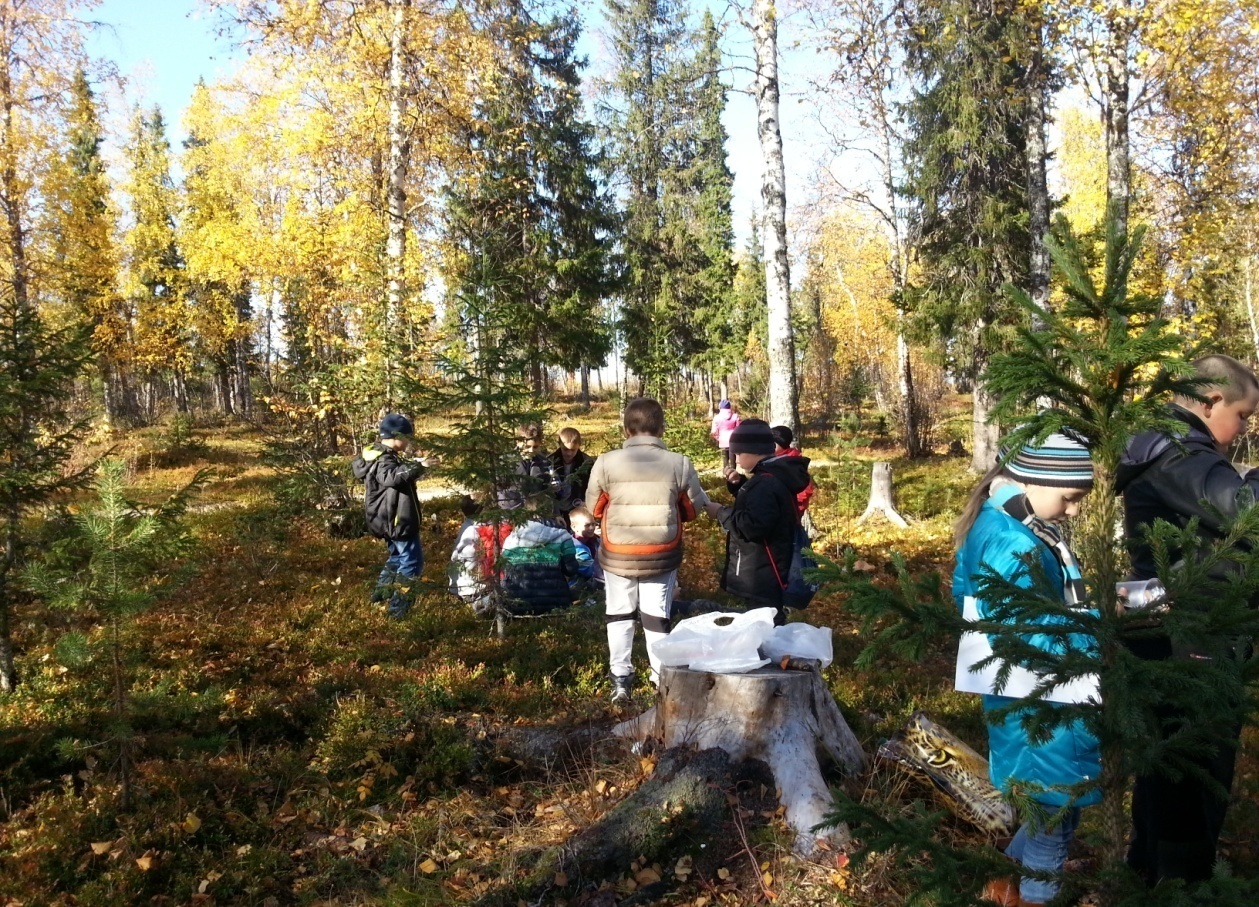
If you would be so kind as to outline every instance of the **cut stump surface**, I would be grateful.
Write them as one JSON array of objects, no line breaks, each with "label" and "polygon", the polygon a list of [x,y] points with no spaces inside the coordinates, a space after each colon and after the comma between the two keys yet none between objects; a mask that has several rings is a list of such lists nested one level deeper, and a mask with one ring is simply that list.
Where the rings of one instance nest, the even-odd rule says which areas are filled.
[{"label": "cut stump surface", "polygon": [[822,773],[817,751],[819,744],[848,775],[855,775],[866,767],[866,756],[817,670],[788,671],[772,666],[741,674],[713,674],[680,667],[663,668],[659,704],[642,715],[614,728],[615,735],[642,740],[653,736],[667,748],[688,744],[699,749],[719,748],[736,760],[759,759],[767,763],[773,774],[788,825],[796,832],[795,852],[808,855],[816,851],[820,842],[843,850],[851,840],[846,825],[814,832],[833,807],[833,799]]}]

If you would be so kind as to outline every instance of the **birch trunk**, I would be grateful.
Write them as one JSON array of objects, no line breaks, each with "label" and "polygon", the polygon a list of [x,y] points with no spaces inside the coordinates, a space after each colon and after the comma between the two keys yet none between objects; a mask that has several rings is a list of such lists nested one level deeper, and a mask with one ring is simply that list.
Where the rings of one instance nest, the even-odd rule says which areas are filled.
[{"label": "birch trunk", "polygon": [[1109,24],[1109,37],[1105,64],[1103,101],[1107,158],[1107,194],[1108,212],[1120,237],[1127,237],[1128,229],[1130,196],[1129,87],[1128,55],[1131,27],[1125,14],[1128,4],[1121,3],[1119,11],[1111,16]]},{"label": "birch trunk", "polygon": [[787,248],[785,173],[779,117],[779,90],[777,52],[777,11],[773,0],[753,0],[752,25],[756,69],[755,90],[758,113],[758,133],[763,159],[762,190],[768,321],[769,395],[769,421],[796,429],[798,422],[798,396],[796,387],[794,342],[790,320],[790,284]]},{"label": "birch trunk", "polygon": [[1047,71],[1043,24],[1037,23],[1037,32],[1028,73],[1029,95],[1026,147],[1028,178],[1029,229],[1031,244],[1029,271],[1029,295],[1037,306],[1044,307],[1048,305],[1051,270],[1051,261],[1047,244],[1050,227],[1050,202],[1047,178]]},{"label": "birch trunk", "polygon": [[[386,252],[387,264],[387,293],[385,323],[386,337],[392,337],[397,329],[405,290],[404,279],[404,264],[406,247],[405,216],[406,193],[405,184],[408,168],[408,143],[404,125],[407,103],[407,93],[405,81],[405,38],[406,12],[411,0],[390,0],[393,12],[389,74],[390,83],[389,164],[387,198],[388,232]],[[387,401],[392,399],[392,381],[387,380],[386,393]]]}]

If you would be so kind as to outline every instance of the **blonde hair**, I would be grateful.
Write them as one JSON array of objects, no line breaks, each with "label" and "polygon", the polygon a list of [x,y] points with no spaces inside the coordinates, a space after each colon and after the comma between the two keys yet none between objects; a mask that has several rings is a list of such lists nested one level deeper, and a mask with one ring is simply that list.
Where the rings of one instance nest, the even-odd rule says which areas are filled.
[{"label": "blonde hair", "polygon": [[574,443],[581,444],[582,438],[580,431],[571,426],[566,426],[557,433],[558,440],[562,443]]},{"label": "blonde hair", "polygon": [[[1232,357],[1221,354],[1212,354],[1195,359],[1192,363],[1196,377],[1211,380],[1198,386],[1197,391],[1203,395],[1212,390],[1217,390],[1221,393],[1226,404],[1230,404],[1242,399],[1259,398],[1259,379],[1249,367]],[[1175,400],[1179,405],[1190,407],[1200,405],[1201,401],[1182,395],[1176,395]]]}]

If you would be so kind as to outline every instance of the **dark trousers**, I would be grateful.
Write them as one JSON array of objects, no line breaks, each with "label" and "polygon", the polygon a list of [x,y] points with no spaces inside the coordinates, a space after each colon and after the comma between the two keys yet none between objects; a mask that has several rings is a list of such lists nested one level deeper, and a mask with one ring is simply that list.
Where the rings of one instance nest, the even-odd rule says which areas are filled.
[{"label": "dark trousers", "polygon": [[[1158,774],[1136,777],[1132,800],[1133,837],[1127,863],[1151,886],[1163,880],[1182,879],[1188,882],[1203,881],[1210,878],[1216,857],[1216,847],[1224,822],[1242,725],[1238,724],[1216,738],[1193,763],[1223,788],[1222,794],[1202,780],[1184,775],[1176,781]],[[1171,646],[1164,640],[1154,640],[1130,647],[1138,655],[1149,660],[1163,660],[1171,657]],[[1190,716],[1168,709],[1159,713],[1165,724],[1164,738]]]}]

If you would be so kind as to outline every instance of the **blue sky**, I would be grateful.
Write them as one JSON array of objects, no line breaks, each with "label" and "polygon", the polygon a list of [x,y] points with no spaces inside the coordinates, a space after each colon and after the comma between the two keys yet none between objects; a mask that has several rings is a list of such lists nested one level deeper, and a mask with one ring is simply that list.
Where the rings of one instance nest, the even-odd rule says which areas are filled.
[{"label": "blue sky", "polygon": [[[229,39],[216,36],[216,18],[195,0],[105,0],[90,16],[105,25],[94,32],[88,48],[92,56],[112,61],[126,81],[125,96],[128,104],[160,105],[167,123],[172,145],[177,147],[184,134],[180,120],[199,77],[209,82],[232,71],[238,52]],[[788,205],[806,201],[801,195],[813,169],[819,131],[810,122],[807,104],[800,103],[802,70],[810,64],[811,53],[791,50],[791,20],[781,21],[783,98],[781,115],[788,177]],[[750,216],[759,205],[761,159],[757,137],[755,104],[749,95],[732,90],[724,119],[729,133],[728,160],[735,177],[735,227],[741,243],[748,236]],[[735,23],[729,27],[726,48],[735,66],[727,83],[738,89],[747,89],[751,82],[749,45],[743,29]],[[591,32],[599,28],[598,12],[603,6],[597,1],[583,4],[587,11],[587,52],[591,60],[587,78],[600,74],[599,38]],[[718,19],[729,7],[717,0],[710,3]]]}]

